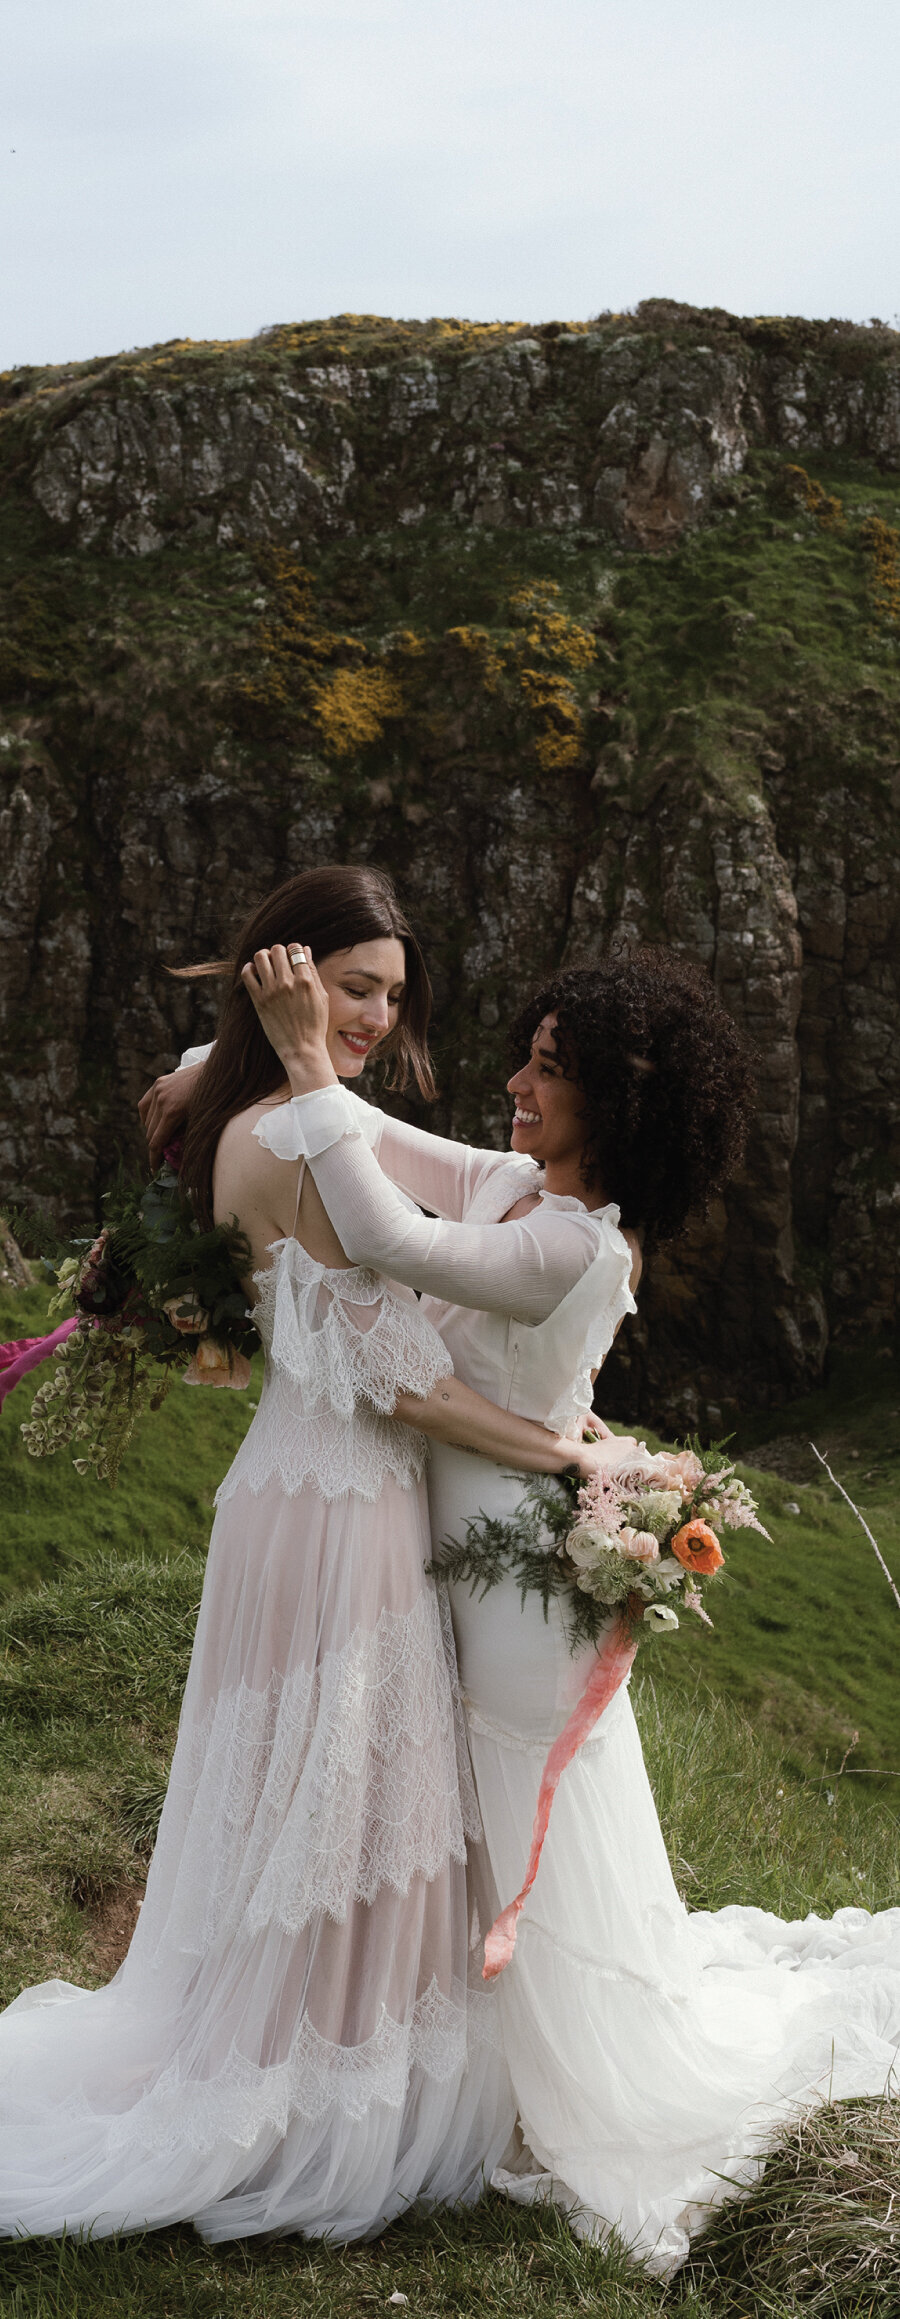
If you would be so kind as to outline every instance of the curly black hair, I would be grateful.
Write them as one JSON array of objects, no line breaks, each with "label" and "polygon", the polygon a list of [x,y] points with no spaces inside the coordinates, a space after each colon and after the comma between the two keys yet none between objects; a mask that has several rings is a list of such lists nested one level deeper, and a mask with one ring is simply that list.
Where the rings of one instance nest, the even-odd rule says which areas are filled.
[{"label": "curly black hair", "polygon": [[564,1072],[583,1092],[586,1137],[580,1170],[587,1189],[598,1187],[620,1207],[623,1226],[646,1229],[659,1241],[678,1235],[691,1211],[706,1212],[712,1194],[721,1189],[741,1164],[753,1098],[753,1075],[748,1050],[707,975],[684,957],[662,946],[620,950],[598,966],[563,970],[533,996],[510,1028],[510,1046],[515,1069],[521,1068],[542,1018],[555,1013],[558,1025],[552,1035]]}]

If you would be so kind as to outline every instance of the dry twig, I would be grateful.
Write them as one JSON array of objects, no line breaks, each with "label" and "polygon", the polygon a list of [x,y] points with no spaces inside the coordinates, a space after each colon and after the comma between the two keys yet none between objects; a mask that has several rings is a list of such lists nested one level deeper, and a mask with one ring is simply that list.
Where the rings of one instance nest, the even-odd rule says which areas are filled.
[{"label": "dry twig", "polygon": [[890,1587],[899,1610],[900,1608],[900,1594],[875,1538],[864,1518],[844,1487],[834,1475],[830,1466],[814,1444],[810,1442],[809,1446],[825,1470],[833,1484],[840,1492],[860,1523],[871,1544]]}]

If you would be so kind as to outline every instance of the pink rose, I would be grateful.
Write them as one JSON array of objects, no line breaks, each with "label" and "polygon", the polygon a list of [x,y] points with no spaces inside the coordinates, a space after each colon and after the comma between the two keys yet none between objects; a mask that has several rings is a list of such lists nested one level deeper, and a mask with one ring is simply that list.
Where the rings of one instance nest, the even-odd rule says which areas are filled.
[{"label": "pink rose", "polygon": [[703,1476],[702,1461],[691,1451],[686,1449],[676,1453],[661,1452],[659,1462],[665,1466],[669,1480],[669,1486],[679,1487],[685,1500],[692,1496]]},{"label": "pink rose", "polygon": [[659,1544],[654,1535],[646,1531],[636,1531],[626,1525],[620,1534],[620,1551],[629,1559],[644,1563],[650,1563],[659,1559]]}]

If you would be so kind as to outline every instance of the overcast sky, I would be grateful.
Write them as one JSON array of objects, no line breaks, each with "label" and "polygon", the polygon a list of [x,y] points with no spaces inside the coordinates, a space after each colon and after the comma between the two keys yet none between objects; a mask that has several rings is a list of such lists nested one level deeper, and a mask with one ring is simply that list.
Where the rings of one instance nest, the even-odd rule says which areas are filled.
[{"label": "overcast sky", "polygon": [[81,358],[175,337],[243,337],[268,324],[346,312],[528,319],[581,318],[658,294],[735,311],[897,319],[900,308],[900,0],[20,0],[8,9],[3,45],[0,366]]}]

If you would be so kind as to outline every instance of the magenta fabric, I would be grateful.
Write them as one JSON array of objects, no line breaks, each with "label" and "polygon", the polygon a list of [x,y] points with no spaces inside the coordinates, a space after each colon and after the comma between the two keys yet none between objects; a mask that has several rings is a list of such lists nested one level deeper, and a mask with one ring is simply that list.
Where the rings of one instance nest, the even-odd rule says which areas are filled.
[{"label": "magenta fabric", "polygon": [[26,1374],[53,1354],[54,1350],[79,1326],[79,1316],[75,1315],[66,1320],[48,1336],[15,1341],[0,1345],[0,1407],[7,1396]]}]

